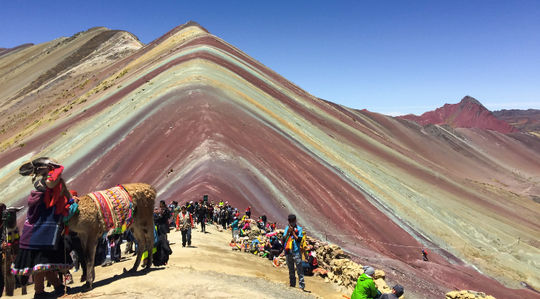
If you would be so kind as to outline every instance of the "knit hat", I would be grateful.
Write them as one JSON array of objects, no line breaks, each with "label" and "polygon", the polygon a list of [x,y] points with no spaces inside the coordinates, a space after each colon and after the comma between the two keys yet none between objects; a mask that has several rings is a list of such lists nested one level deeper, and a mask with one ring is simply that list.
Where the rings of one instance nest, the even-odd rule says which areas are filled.
[{"label": "knit hat", "polygon": [[375,271],[373,267],[369,266],[362,267],[364,268],[364,273],[369,276],[370,276],[374,275]]},{"label": "knit hat", "polygon": [[395,295],[398,297],[402,296],[404,293],[404,287],[398,284],[396,284],[393,288],[394,292],[395,290]]}]

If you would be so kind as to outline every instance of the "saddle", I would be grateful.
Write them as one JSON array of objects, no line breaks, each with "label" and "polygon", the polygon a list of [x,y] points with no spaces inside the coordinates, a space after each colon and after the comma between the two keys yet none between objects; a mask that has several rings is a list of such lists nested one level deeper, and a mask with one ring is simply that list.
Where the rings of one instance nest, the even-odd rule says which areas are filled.
[{"label": "saddle", "polygon": [[121,184],[117,186],[109,189],[88,194],[94,201],[98,209],[101,213],[108,231],[112,234],[120,234],[127,230],[133,222],[133,202],[132,198],[127,191]]}]

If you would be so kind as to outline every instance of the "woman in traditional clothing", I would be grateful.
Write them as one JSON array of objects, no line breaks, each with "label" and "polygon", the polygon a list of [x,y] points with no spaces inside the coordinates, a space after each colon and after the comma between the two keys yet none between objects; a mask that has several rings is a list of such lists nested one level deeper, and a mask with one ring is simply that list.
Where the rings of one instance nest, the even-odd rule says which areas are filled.
[{"label": "woman in traditional clothing", "polygon": [[64,287],[57,272],[68,270],[71,266],[71,260],[69,256],[64,250],[64,242],[62,237],[63,229],[63,217],[68,215],[70,195],[61,176],[64,167],[47,158],[38,158],[22,166],[19,170],[20,174],[24,176],[34,175],[33,179],[35,190],[32,190],[28,199],[28,210],[20,241],[20,250],[11,270],[14,275],[33,276],[35,292],[34,298],[43,298],[52,295],[44,291],[44,281],[45,277],[54,287],[54,295],[59,296],[64,294]]}]

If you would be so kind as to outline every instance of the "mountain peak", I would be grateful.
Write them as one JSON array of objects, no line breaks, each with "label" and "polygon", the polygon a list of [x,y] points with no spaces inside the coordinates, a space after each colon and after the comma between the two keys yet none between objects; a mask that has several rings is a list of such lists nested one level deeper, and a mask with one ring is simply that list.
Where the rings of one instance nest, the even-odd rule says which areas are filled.
[{"label": "mountain peak", "polygon": [[209,31],[197,22],[192,20],[189,21],[183,24],[177,26],[168,32],[173,32],[175,33],[185,29],[189,27],[197,27],[204,31],[204,32],[209,33]]},{"label": "mountain peak", "polygon": [[470,104],[477,105],[483,107],[484,107],[479,101],[474,98],[467,95],[461,100],[460,104],[464,105],[465,104]]},{"label": "mountain peak", "polygon": [[430,124],[440,125],[445,124],[458,128],[476,128],[497,131],[503,133],[508,133],[517,132],[518,130],[506,122],[495,117],[492,112],[482,105],[479,101],[474,98],[466,95],[458,104],[447,104],[433,111],[429,111],[419,116],[413,115],[411,114],[398,117],[400,118],[414,121],[423,126]]}]

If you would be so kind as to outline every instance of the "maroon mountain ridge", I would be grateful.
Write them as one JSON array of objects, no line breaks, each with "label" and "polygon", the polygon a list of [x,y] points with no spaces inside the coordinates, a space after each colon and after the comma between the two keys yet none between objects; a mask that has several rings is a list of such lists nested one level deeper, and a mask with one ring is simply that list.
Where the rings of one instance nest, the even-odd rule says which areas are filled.
[{"label": "maroon mountain ridge", "polygon": [[458,104],[447,104],[433,111],[426,112],[419,116],[411,114],[400,116],[398,118],[410,120],[415,122],[423,126],[430,124],[435,125],[441,125],[445,124],[455,128],[475,128],[491,130],[506,134],[520,131],[504,120],[497,117],[477,100],[469,96],[465,96]]}]

